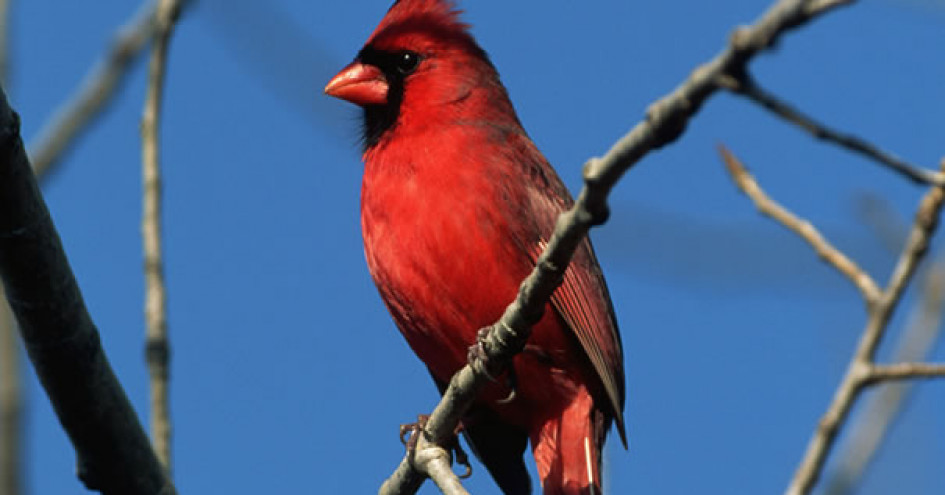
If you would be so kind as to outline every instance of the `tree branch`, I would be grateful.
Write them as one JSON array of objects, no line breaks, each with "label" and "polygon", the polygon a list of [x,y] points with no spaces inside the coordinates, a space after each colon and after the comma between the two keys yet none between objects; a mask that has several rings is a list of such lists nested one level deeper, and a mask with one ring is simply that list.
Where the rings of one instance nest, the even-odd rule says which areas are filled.
[{"label": "tree branch", "polygon": [[411,464],[420,472],[432,479],[443,494],[448,495],[470,495],[461,484],[458,476],[451,470],[451,457],[449,451],[437,445],[430,443],[420,434],[414,456]]},{"label": "tree branch", "polygon": [[169,364],[170,352],[167,331],[166,306],[166,291],[161,240],[161,204],[162,186],[159,153],[159,136],[168,46],[175,22],[179,13],[180,3],[176,0],[160,0],[155,17],[156,29],[149,67],[148,85],[141,126],[142,139],[143,197],[142,230],[146,287],[145,309],[146,329],[146,355],[149,372],[151,396],[151,421],[152,439],[159,459],[169,472],[171,467],[171,426],[168,401]]},{"label": "tree branch", "polygon": [[[15,322],[6,299],[2,286],[0,286],[0,492],[9,495],[20,495],[22,488],[23,400],[20,367],[20,350],[16,335]],[[0,84],[8,87],[10,70],[9,25],[11,2],[7,0],[0,0]]]},{"label": "tree branch", "polygon": [[96,64],[86,75],[75,94],[54,113],[32,141],[29,154],[37,175],[41,176],[52,170],[81,134],[86,131],[113,98],[140,53],[153,36],[155,5],[148,0],[125,25],[120,28],[113,42],[108,48],[102,61]]},{"label": "tree branch", "polygon": [[860,290],[869,308],[881,297],[881,291],[869,274],[825,239],[815,227],[808,221],[798,217],[768,196],[738,159],[725,146],[719,145],[719,150],[728,171],[739,189],[751,198],[760,212],[777,221],[806,241],[815,251],[819,257],[831,265],[844,275]]},{"label": "tree branch", "polygon": [[[872,397],[851,426],[842,453],[837,456],[838,461],[832,473],[825,492],[830,495],[845,495],[852,492],[884,440],[891,425],[899,415],[912,390],[912,383],[887,383]],[[924,361],[939,336],[945,302],[945,261],[938,258],[925,274],[920,302],[913,310],[892,356],[891,360],[898,363]]]},{"label": "tree branch", "polygon": [[[688,121],[700,108],[703,102],[720,88],[719,81],[733,74],[742,73],[750,60],[758,53],[774,45],[782,34],[834,8],[853,1],[778,0],[754,25],[737,29],[726,48],[709,62],[699,67],[671,93],[655,103],[648,109],[646,119],[638,123],[600,159],[591,159],[584,167],[584,186],[573,207],[558,218],[554,233],[539,259],[535,268],[522,284],[515,301],[507,307],[500,320],[491,326],[483,347],[490,369],[479,359],[457,372],[440,402],[431,415],[422,434],[430,442],[441,446],[452,435],[458,422],[476,396],[477,390],[488,380],[484,371],[493,376],[510,362],[513,356],[524,347],[533,325],[540,318],[545,305],[561,281],[565,270],[575,249],[592,226],[602,224],[608,216],[607,196],[621,176],[649,152],[672,142],[682,134]],[[382,486],[380,494],[414,493],[422,481],[422,476],[414,470],[407,473],[398,468],[396,481],[391,477]]]},{"label": "tree branch", "polygon": [[[806,452],[787,490],[787,495],[800,495],[809,493],[819,477],[827,456],[835,441],[840,428],[845,422],[855,401],[864,387],[871,381],[876,350],[884,334],[891,316],[919,262],[927,250],[930,238],[937,225],[945,193],[945,186],[934,186],[925,195],[920,203],[910,235],[881,298],[871,309],[868,321],[844,377],[835,393],[831,403],[809,442]],[[945,170],[945,160],[943,160],[941,170]]]},{"label": "tree branch", "polygon": [[835,130],[819,122],[760,87],[750,75],[746,72],[741,75],[724,81],[725,87],[735,94],[748,98],[767,110],[802,129],[815,138],[827,141],[879,163],[907,178],[917,184],[938,185],[945,184],[945,174],[915,166],[895,156],[856,136]]},{"label": "tree branch", "polygon": [[11,495],[21,494],[22,454],[22,427],[23,397],[21,384],[19,343],[16,338],[15,323],[1,286],[0,289],[0,493]]},{"label": "tree branch", "polygon": [[27,159],[20,136],[19,118],[9,106],[4,93],[0,91],[0,242],[0,274],[30,358],[59,418],[77,451],[79,476],[88,488],[107,494],[172,494],[176,491],[158,462],[134,411],[113,373],[101,346],[99,334],[89,316]]},{"label": "tree branch", "polygon": [[945,378],[945,363],[922,363],[915,362],[911,363],[902,363],[883,365],[875,365],[871,370],[867,379],[867,384],[872,384],[883,381],[902,380],[927,378]]}]

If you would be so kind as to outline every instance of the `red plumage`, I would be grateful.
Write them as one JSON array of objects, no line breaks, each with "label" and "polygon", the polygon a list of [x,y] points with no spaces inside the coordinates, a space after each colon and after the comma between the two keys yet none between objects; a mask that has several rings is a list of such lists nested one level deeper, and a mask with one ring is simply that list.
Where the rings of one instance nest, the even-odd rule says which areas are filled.
[{"label": "red plumage", "polygon": [[[442,0],[401,0],[395,3],[354,61],[329,82],[325,92],[363,106],[365,117],[365,171],[362,190],[362,226],[368,267],[382,297],[411,348],[426,365],[440,388],[467,362],[467,349],[476,342],[477,330],[496,321],[515,296],[553,230],[556,217],[573,203],[567,189],[524,131],[496,71],[450,3]],[[530,493],[530,486],[521,455],[529,438],[545,494],[600,493],[600,456],[607,431],[614,420],[625,445],[623,418],[624,388],[622,347],[609,295],[590,242],[585,240],[578,249],[563,281],[533,332],[525,351],[513,360],[518,392],[510,403],[497,402],[509,393],[508,385],[489,385],[464,421],[466,438],[506,494]]]}]

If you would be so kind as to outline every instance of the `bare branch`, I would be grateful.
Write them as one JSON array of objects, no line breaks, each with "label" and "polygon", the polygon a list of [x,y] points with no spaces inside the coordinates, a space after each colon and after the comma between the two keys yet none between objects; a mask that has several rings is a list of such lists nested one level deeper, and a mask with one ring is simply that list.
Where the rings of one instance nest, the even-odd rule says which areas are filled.
[{"label": "bare branch", "polygon": [[728,171],[739,188],[752,199],[759,211],[777,221],[806,241],[815,251],[819,257],[834,267],[850,280],[861,292],[869,308],[880,298],[881,291],[869,274],[825,239],[815,227],[808,221],[798,217],[768,196],[757,183],[754,178],[733,154],[725,146],[719,145],[719,150]]},{"label": "bare branch", "polygon": [[379,490],[379,495],[391,495],[412,493],[416,493],[422,485],[426,478],[413,468],[411,461],[406,455],[394,472],[382,485]]},{"label": "bare branch", "polygon": [[113,43],[109,46],[103,59],[88,72],[76,93],[55,112],[32,141],[30,147],[30,157],[38,176],[42,176],[51,170],[75,142],[79,135],[89,129],[91,124],[111,101],[124,80],[130,68],[153,35],[155,5],[148,0],[139,10],[130,21],[119,29]]},{"label": "bare branch", "polygon": [[[943,186],[934,186],[925,195],[920,203],[910,235],[880,300],[872,307],[868,321],[846,372],[826,412],[809,442],[806,452],[787,490],[787,495],[800,495],[809,493],[819,477],[828,454],[835,441],[840,428],[844,424],[857,397],[870,380],[876,350],[884,335],[890,318],[919,262],[927,250],[929,240],[937,225],[945,193]],[[941,168],[945,171],[945,159]]]},{"label": "bare branch", "polygon": [[[607,196],[621,176],[648,153],[677,139],[683,132],[688,121],[699,109],[704,101],[719,89],[719,81],[729,74],[743,73],[748,62],[761,51],[773,46],[784,32],[802,25],[818,15],[851,1],[814,3],[810,0],[779,0],[767,10],[754,25],[737,29],[726,48],[709,62],[699,67],[670,94],[657,101],[648,109],[646,119],[638,123],[600,159],[592,158],[584,167],[585,184],[573,207],[558,218],[555,230],[534,269],[522,284],[515,301],[507,307],[500,320],[492,325],[483,346],[489,365],[499,369],[506,366],[527,341],[532,325],[540,319],[544,306],[560,283],[573,252],[592,226],[602,224],[608,216]],[[472,365],[467,365],[454,375],[441,401],[431,415],[422,433],[428,441],[441,445],[452,435],[461,417],[475,398],[478,388],[488,380],[484,363],[477,359]],[[388,479],[384,484],[382,493],[414,493],[419,485],[415,478],[423,479],[415,470],[406,474],[398,467],[398,480]],[[496,376],[496,369],[488,369],[491,375]]]},{"label": "bare branch", "polygon": [[937,363],[896,363],[898,364],[881,365],[877,365],[872,368],[867,379],[867,384],[872,384],[883,381],[937,378],[945,378],[945,363],[941,364]]},{"label": "bare branch", "polygon": [[16,337],[15,323],[2,287],[0,287],[0,493],[11,495],[21,494],[22,454],[22,424],[23,396],[21,388],[20,357],[19,344]]},{"label": "bare branch", "polygon": [[447,450],[426,440],[423,435],[420,435],[416,447],[412,464],[419,472],[431,478],[444,495],[469,495],[462,485],[458,476],[451,470],[451,456]]},{"label": "bare branch", "polygon": [[113,373],[102,348],[98,332],[90,318],[29,164],[19,133],[19,118],[9,106],[4,93],[0,90],[0,274],[30,358],[61,422],[77,451],[79,477],[89,489],[98,490],[107,495],[142,494],[172,494],[176,492],[157,459],[131,405]]},{"label": "bare branch", "polygon": [[746,72],[740,76],[725,80],[726,88],[737,94],[748,98],[783,119],[796,125],[816,138],[830,142],[881,164],[918,184],[939,185],[945,184],[945,174],[915,166],[895,156],[880,149],[871,143],[856,136],[835,130],[819,122],[757,85],[753,78]]},{"label": "bare branch", "polygon": [[[842,453],[837,456],[838,460],[827,486],[826,493],[830,495],[845,495],[852,492],[884,440],[891,424],[895,421],[912,390],[911,382],[885,383],[866,405],[851,426]],[[920,362],[926,359],[939,334],[945,305],[945,261],[938,258],[925,275],[920,303],[913,310],[892,356],[892,362]]]},{"label": "bare branch", "polygon": [[[16,336],[15,322],[2,288],[0,286],[0,494],[17,495],[21,493],[22,479],[22,438],[23,396],[21,382],[19,345]],[[10,0],[0,0],[0,84],[9,87],[9,30]]]},{"label": "bare branch", "polygon": [[167,333],[166,308],[166,294],[161,239],[161,202],[162,188],[159,153],[159,135],[168,46],[171,34],[180,9],[180,2],[176,0],[160,0],[155,18],[156,28],[149,67],[148,85],[141,126],[143,165],[143,205],[142,230],[146,287],[145,313],[146,325],[146,353],[150,379],[151,399],[151,422],[152,438],[158,457],[170,473],[171,466],[171,423],[169,418],[168,389],[170,351]]}]

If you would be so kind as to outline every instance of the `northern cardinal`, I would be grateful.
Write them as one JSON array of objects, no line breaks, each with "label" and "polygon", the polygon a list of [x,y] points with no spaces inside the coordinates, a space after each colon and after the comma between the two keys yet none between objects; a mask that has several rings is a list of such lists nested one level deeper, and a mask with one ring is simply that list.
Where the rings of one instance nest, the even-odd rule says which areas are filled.
[{"label": "northern cardinal", "polygon": [[[364,171],[361,202],[361,219],[367,265],[382,298],[407,342],[426,366],[442,392],[452,375],[467,363],[467,350],[477,342],[477,330],[495,322],[516,294],[550,236],[557,216],[574,203],[561,180],[524,131],[495,68],[447,0],[400,0],[395,2],[355,59],[329,82],[324,92],[363,107]],[[515,357],[509,379],[488,385],[464,420],[464,434],[473,450],[506,494],[531,493],[531,484],[521,455],[530,439],[544,494],[601,493],[601,449],[613,421],[626,447],[622,413],[625,394],[622,347],[610,297],[590,241],[582,243],[523,353]],[[515,387],[512,401],[501,401]]]}]

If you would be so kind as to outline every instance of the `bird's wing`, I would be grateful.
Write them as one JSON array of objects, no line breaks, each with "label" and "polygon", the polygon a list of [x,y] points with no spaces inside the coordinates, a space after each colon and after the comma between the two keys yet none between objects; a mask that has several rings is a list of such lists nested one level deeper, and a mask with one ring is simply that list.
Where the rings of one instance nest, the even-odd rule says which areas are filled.
[{"label": "bird's wing", "polygon": [[553,294],[551,300],[553,307],[576,335],[599,377],[607,394],[622,442],[627,445],[622,413],[624,400],[623,360],[622,345],[608,290],[589,240],[585,239],[578,248],[565,274],[562,284]]},{"label": "bird's wing", "polygon": [[[623,445],[627,444],[622,412],[625,394],[622,344],[610,296],[590,240],[585,238],[578,247],[566,272],[562,284],[553,294],[551,300],[553,307],[576,336],[599,377],[607,396]],[[537,240],[528,247],[532,263],[536,262],[552,233],[558,215],[572,206],[574,202],[567,189],[551,166],[526,135],[523,133],[506,137],[513,154],[510,158],[523,167],[530,189],[526,195],[531,203],[530,209],[536,222],[534,226]]]}]

